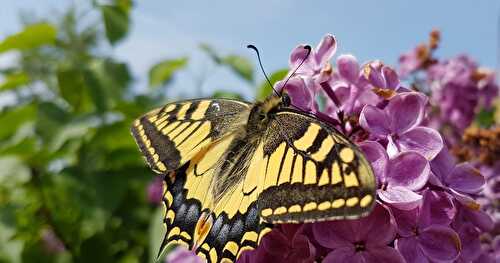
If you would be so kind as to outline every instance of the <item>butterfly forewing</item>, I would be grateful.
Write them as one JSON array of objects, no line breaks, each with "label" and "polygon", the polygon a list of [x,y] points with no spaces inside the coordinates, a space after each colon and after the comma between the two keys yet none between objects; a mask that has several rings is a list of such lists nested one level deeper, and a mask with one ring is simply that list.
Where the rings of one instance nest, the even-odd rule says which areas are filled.
[{"label": "butterfly forewing", "polygon": [[161,174],[170,171],[175,170],[195,156],[200,150],[229,133],[242,112],[249,110],[249,104],[244,102],[224,99],[200,99],[196,100],[187,100],[168,104],[161,108],[152,111],[146,114],[135,121],[131,129],[134,137],[149,165],[154,171]]},{"label": "butterfly forewing", "polygon": [[259,196],[258,204],[261,211],[261,215],[267,222],[310,222],[333,219],[358,218],[369,213],[375,201],[375,178],[368,162],[358,148],[340,133],[330,126],[306,114],[290,110],[284,110],[276,114],[274,119],[270,125],[264,139],[264,158],[265,168],[262,190]]}]

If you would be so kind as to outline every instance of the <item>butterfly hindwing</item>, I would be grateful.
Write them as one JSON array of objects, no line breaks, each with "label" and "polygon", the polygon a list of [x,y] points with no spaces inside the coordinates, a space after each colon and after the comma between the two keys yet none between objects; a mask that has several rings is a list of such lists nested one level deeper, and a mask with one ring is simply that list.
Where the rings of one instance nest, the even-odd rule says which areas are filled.
[{"label": "butterfly hindwing", "polygon": [[358,218],[370,212],[375,200],[375,178],[368,162],[356,146],[331,126],[311,116],[292,110],[284,110],[277,113],[268,130],[264,140],[264,161],[266,168],[264,174],[263,184],[258,203],[263,219],[270,223],[287,222],[308,222],[332,219]]},{"label": "butterfly hindwing", "polygon": [[[258,186],[257,176],[263,170],[259,166],[262,162],[261,158],[262,154],[255,154],[249,164],[248,176],[230,189],[214,205],[214,198],[209,188],[214,177],[214,164],[218,161],[234,139],[234,135],[229,135],[200,152],[190,161],[174,172],[165,179],[165,186],[164,202],[166,209],[164,222],[167,230],[161,249],[170,244],[177,244],[185,246],[189,249],[195,247],[197,254],[207,259],[208,262],[233,262],[243,251],[255,248],[263,235],[270,230],[269,226],[263,223],[259,215],[259,210],[257,206]],[[210,231],[204,236],[197,226],[203,221],[204,214],[208,214],[210,218]],[[262,153],[261,145],[256,151]]]},{"label": "butterfly hindwing", "polygon": [[250,104],[240,101],[224,99],[199,99],[195,100],[187,100],[168,104],[161,108],[156,109],[137,119],[134,123],[131,130],[134,137],[149,165],[154,171],[161,174],[170,171],[175,170],[195,156],[199,151],[230,132],[233,123],[236,123],[241,112],[249,109]]}]

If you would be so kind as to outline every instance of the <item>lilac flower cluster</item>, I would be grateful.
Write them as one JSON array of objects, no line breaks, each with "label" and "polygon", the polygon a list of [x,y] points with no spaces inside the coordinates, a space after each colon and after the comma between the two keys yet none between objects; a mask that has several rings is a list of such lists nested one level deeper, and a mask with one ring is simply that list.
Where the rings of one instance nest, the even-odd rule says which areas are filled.
[{"label": "lilac flower cluster", "polygon": [[[331,35],[326,35],[288,82],[276,82],[275,89],[288,92],[294,107],[313,114],[334,126],[358,145],[372,165],[378,183],[376,207],[368,216],[357,220],[341,220],[302,224],[286,224],[276,225],[271,232],[264,236],[259,247],[255,250],[243,253],[238,262],[437,262],[500,262],[500,230],[500,212],[493,218],[485,212],[483,206],[491,206],[491,201],[500,198],[500,179],[488,182],[492,186],[482,193],[486,180],[472,163],[458,162],[448,149],[460,138],[462,132],[472,121],[479,108],[492,105],[490,98],[496,96],[497,88],[492,74],[479,68],[465,56],[442,62],[432,59],[432,51],[438,47],[439,34],[433,31],[429,45],[420,45],[417,49],[402,56],[400,72],[405,77],[420,71],[426,71],[425,83],[431,88],[422,92],[413,85],[408,88],[401,83],[399,75],[395,70],[379,61],[373,61],[360,65],[353,55],[338,55],[335,68],[330,62],[336,51],[336,39]],[[291,71],[296,69],[307,53],[301,44],[292,51],[289,64]],[[177,250],[170,258],[176,262],[185,262],[176,254],[181,255],[190,262],[199,262],[193,252],[185,250]],[[481,170],[491,178],[491,174],[500,174],[500,164],[492,167],[481,166]],[[452,125],[454,139],[450,140],[442,125]],[[489,239],[484,243],[484,237],[489,231]]]},{"label": "lilac flower cluster", "polygon": [[[490,127],[478,127],[474,122],[480,111],[493,111],[495,106],[492,102],[498,96],[499,86],[495,80],[495,75],[493,71],[479,66],[468,56],[462,55],[446,60],[441,60],[433,57],[433,52],[437,47],[439,40],[439,31],[432,31],[429,44],[422,44],[400,57],[400,73],[412,80],[412,85],[420,90],[427,90],[430,97],[428,124],[439,129],[448,145],[461,160],[470,160],[474,167],[480,170],[484,177],[485,183],[482,192],[474,195],[477,203],[481,204],[481,209],[489,214],[495,223],[492,229],[490,220],[484,215],[474,223],[482,225],[482,233],[474,233],[482,240],[480,245],[478,241],[466,240],[477,248],[482,245],[482,249],[474,249],[476,253],[484,252],[478,257],[477,262],[496,262],[500,260],[500,144],[496,142],[500,139],[500,127],[494,125]],[[472,226],[463,227],[460,231],[474,234]],[[448,187],[455,191],[455,197],[459,198],[457,186],[447,183]],[[442,160],[450,164],[451,156],[442,156]],[[475,188],[479,189],[483,180],[477,180]],[[456,169],[471,169],[470,165],[458,167]],[[473,206],[479,207],[479,205],[461,198]],[[462,188],[462,192],[468,192]]]},{"label": "lilac flower cluster", "polygon": [[[430,94],[431,110],[430,122],[432,126],[440,130],[446,137],[447,142],[452,144],[459,141],[465,129],[470,126],[478,112],[481,110],[489,110],[492,106],[492,101],[498,94],[499,87],[495,80],[495,75],[494,71],[479,66],[471,58],[466,55],[462,55],[446,60],[440,60],[432,57],[433,51],[437,48],[437,44],[433,47],[423,44],[401,56],[399,65],[402,76],[413,78],[413,83],[415,88],[426,91]],[[433,34],[439,34],[437,30],[431,33],[431,42],[432,44]]]},{"label": "lilac flower cluster", "polygon": [[[482,232],[492,230],[493,220],[480,209],[480,205],[475,198],[485,183],[483,176],[472,165],[454,160],[438,131],[430,127],[426,121],[429,99],[425,94],[403,87],[395,70],[378,61],[370,62],[360,65],[352,55],[342,55],[337,58],[335,70],[330,61],[336,51],[336,39],[331,35],[326,35],[306,60],[302,66],[283,88],[284,82],[277,83],[275,89],[283,89],[290,95],[293,106],[313,114],[335,126],[361,148],[372,165],[378,181],[377,204],[370,216],[356,220],[341,220],[308,224],[280,225],[263,238],[261,245],[255,250],[244,254],[238,261],[243,262],[433,262],[441,261],[484,262],[489,256],[492,263],[495,259],[481,247],[479,236]],[[293,70],[305,57],[303,46],[298,46],[291,54],[289,67]],[[318,103],[317,97],[326,97],[325,103]]]}]

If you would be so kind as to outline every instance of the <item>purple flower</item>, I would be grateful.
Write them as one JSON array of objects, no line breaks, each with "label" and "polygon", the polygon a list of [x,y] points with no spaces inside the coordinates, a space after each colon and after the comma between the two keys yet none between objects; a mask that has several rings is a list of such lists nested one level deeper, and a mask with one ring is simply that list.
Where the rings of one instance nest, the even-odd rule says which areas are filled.
[{"label": "purple flower", "polygon": [[363,128],[371,133],[371,136],[377,139],[383,139],[388,141],[387,150],[390,156],[395,156],[398,152],[411,151],[416,151],[425,157],[429,160],[433,159],[441,150],[443,143],[442,139],[438,132],[428,127],[419,126],[424,114],[425,106],[427,102],[425,95],[414,92],[404,92],[398,94],[388,101],[387,106],[383,109],[370,105],[366,105],[363,109],[360,116],[360,124]]},{"label": "purple flower", "polygon": [[421,206],[409,211],[394,209],[393,211],[398,227],[398,233],[400,237],[396,239],[395,246],[398,250],[408,262],[454,261],[459,255],[461,250],[460,239],[458,235],[449,225],[456,211],[450,196],[444,192],[437,192],[426,190],[424,193],[424,200]]},{"label": "purple flower", "polygon": [[166,258],[165,263],[203,263],[206,262],[196,255],[193,251],[189,250],[188,250],[183,246],[179,246],[169,253],[168,254]]},{"label": "purple flower", "polygon": [[430,57],[431,53],[428,46],[424,44],[420,44],[412,50],[406,53],[402,54],[399,58],[399,73],[402,77],[406,77],[411,74],[423,68],[424,64],[432,58]]},{"label": "purple flower", "polygon": [[454,193],[459,193],[474,194],[480,191],[485,183],[485,180],[481,173],[471,165],[467,163],[463,163],[456,165],[454,160],[445,146],[431,163],[431,168],[436,180],[432,180],[433,184],[443,187],[447,187]]},{"label": "purple flower", "polygon": [[383,147],[378,142],[366,141],[360,144],[360,148],[364,151],[365,155],[370,162],[373,168],[378,180],[379,189],[377,191],[379,198],[393,207],[405,210],[411,210],[418,206],[421,202],[422,196],[415,192],[424,186],[429,178],[430,169],[429,162],[423,156],[416,152],[411,151],[400,153],[390,159]]},{"label": "purple flower", "polygon": [[460,254],[459,261],[466,262],[471,262],[478,258],[481,254],[481,245],[479,237],[480,236],[480,232],[473,224],[469,223],[465,223],[460,226],[456,228],[461,241],[462,246],[462,250]]},{"label": "purple flower", "polygon": [[322,261],[325,262],[404,262],[403,258],[394,248],[389,246],[396,234],[396,225],[394,219],[389,210],[389,209],[378,203],[371,214],[364,218],[357,220],[342,220],[317,223],[313,225],[313,232],[317,242],[322,246],[332,249]]},{"label": "purple flower", "polygon": [[342,80],[352,84],[358,84],[360,76],[360,69],[359,64],[356,58],[352,55],[348,54],[343,54],[345,55],[341,55],[337,58],[336,63],[338,68],[338,72],[336,75],[336,79],[338,80]]},{"label": "purple flower", "polygon": [[[480,229],[485,232],[491,231],[494,227],[494,222],[492,217],[483,211],[481,210],[481,206],[470,197],[469,198],[473,202],[467,203],[470,201],[465,202],[464,200],[458,200],[457,204],[458,212],[455,218],[456,224],[460,225],[465,222],[469,222],[473,224]],[[456,194],[454,197],[457,198]]]},{"label": "purple flower", "polygon": [[[335,53],[337,47],[334,35],[326,34],[316,48],[312,49],[310,54],[296,73],[300,76],[313,78],[318,84],[328,80],[330,77],[332,69],[329,61]],[[295,70],[303,60],[307,54],[307,50],[304,49],[304,45],[298,45],[292,52],[290,56],[289,65],[291,70]]]},{"label": "purple flower", "polygon": [[441,121],[455,128],[455,132],[453,136],[459,139],[462,133],[472,122],[477,112],[482,108],[489,108],[492,100],[498,93],[498,86],[495,82],[494,72],[479,68],[473,60],[467,56],[462,55],[457,57],[444,61],[438,63],[430,67],[427,72],[427,77],[432,89],[432,104],[439,108],[439,112]]},{"label": "purple flower", "polygon": [[41,239],[43,242],[44,247],[48,252],[55,253],[60,253],[66,251],[65,245],[63,243],[53,230],[52,228],[46,228],[42,230],[41,235]]},{"label": "purple flower", "polygon": [[355,57],[351,55],[342,55],[338,57],[337,62],[338,72],[335,72],[327,85],[322,85],[325,95],[329,98],[326,102],[326,107],[325,112],[336,119],[337,112],[341,111],[348,115],[358,115],[364,105],[369,104],[375,104],[380,100],[378,96],[369,89],[368,82],[360,72],[360,67]]},{"label": "purple flower", "polygon": [[394,91],[398,89],[400,85],[400,81],[398,76],[396,72],[391,68],[382,64],[380,61],[376,61],[365,65],[363,74],[365,78],[372,86],[376,90],[390,90]]},{"label": "purple flower", "polygon": [[160,204],[162,200],[163,194],[163,182],[162,177],[158,176],[153,179],[153,180],[148,186],[147,190],[148,196],[148,201],[153,204]]},{"label": "purple flower", "polygon": [[283,89],[289,96],[291,100],[291,105],[303,111],[308,112],[314,112],[317,108],[314,98],[315,98],[314,89],[313,87],[314,85],[312,78],[305,78],[294,76],[289,79],[284,88],[285,83],[283,83],[287,80],[282,80],[275,83],[274,88],[279,92]]},{"label": "purple flower", "polygon": [[303,231],[307,225],[295,224],[283,224],[276,227],[269,233],[264,236],[260,246],[255,251],[247,251],[239,258],[238,262],[243,262],[247,263],[256,262],[268,262],[275,263],[284,262],[288,263],[301,262],[314,262],[316,249],[309,239],[309,238]]},{"label": "purple flower", "polygon": [[485,186],[484,192],[485,196],[490,199],[493,200],[500,200],[500,176],[496,176],[494,177],[490,177],[487,181],[486,188]]}]

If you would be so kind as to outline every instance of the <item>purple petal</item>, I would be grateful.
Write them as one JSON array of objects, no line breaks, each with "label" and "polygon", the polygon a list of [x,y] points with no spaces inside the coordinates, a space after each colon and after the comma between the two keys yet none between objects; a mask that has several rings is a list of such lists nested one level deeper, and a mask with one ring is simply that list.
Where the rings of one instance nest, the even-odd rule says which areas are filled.
[{"label": "purple petal", "polygon": [[382,89],[386,87],[386,84],[384,79],[380,71],[375,67],[373,63],[370,63],[365,66],[363,70],[365,71],[363,72],[365,77],[373,87]]},{"label": "purple petal", "polygon": [[439,133],[435,130],[427,127],[416,127],[402,134],[397,142],[402,152],[403,151],[408,151],[412,150],[417,152],[421,154],[429,160],[431,160],[440,152],[443,147],[443,142],[442,138]]},{"label": "purple petal", "polygon": [[498,256],[495,258],[494,258],[495,256],[494,255],[487,252],[483,251],[479,258],[472,262],[477,263],[498,263],[500,259],[500,256]]},{"label": "purple petal", "polygon": [[350,246],[352,247],[345,247],[336,249],[332,251],[324,258],[322,262],[325,263],[347,262],[353,262],[353,258],[356,253],[354,246]]},{"label": "purple petal", "polygon": [[449,186],[455,190],[470,194],[477,193],[482,187],[485,183],[485,180],[481,173],[471,165],[466,163],[458,164],[448,177],[446,182]]},{"label": "purple petal", "polygon": [[464,223],[458,231],[462,246],[462,250],[460,255],[461,259],[467,262],[471,262],[480,256],[481,252],[481,244],[479,238],[480,233],[474,225],[470,223]]},{"label": "purple petal", "polygon": [[404,152],[397,155],[389,161],[387,168],[387,180],[389,184],[389,187],[397,186],[401,186],[406,188],[410,190],[418,190],[424,186],[428,180],[430,171],[430,166],[427,160],[423,156],[418,153],[414,152]]},{"label": "purple petal", "polygon": [[288,240],[293,240],[293,238],[297,235],[301,234],[303,230],[304,226],[303,224],[280,224],[279,226],[282,232]]},{"label": "purple petal", "polygon": [[419,209],[417,208],[411,210],[407,210],[393,209],[391,210],[397,223],[398,229],[398,234],[403,237],[408,237],[415,236],[416,234],[417,225],[417,221]]},{"label": "purple petal", "polygon": [[422,196],[404,187],[396,186],[394,187],[390,187],[385,190],[377,190],[377,193],[380,199],[391,206],[403,210],[410,210],[418,207],[421,202]]},{"label": "purple petal", "polygon": [[400,56],[399,61],[399,70],[400,74],[404,77],[412,73],[419,68],[422,62],[421,59],[419,59],[417,54],[418,50],[417,48],[414,49]]},{"label": "purple petal", "polygon": [[273,255],[284,255],[288,253],[290,245],[290,242],[283,233],[277,229],[273,229],[270,233],[266,234],[265,238],[263,238],[261,246],[269,253]]},{"label": "purple petal", "polygon": [[355,231],[352,229],[352,225],[346,220],[342,220],[338,221],[333,221],[319,222],[313,225],[313,232],[315,240],[323,247],[332,248],[351,247],[354,240]]},{"label": "purple petal", "polygon": [[444,145],[442,149],[439,153],[431,162],[431,169],[436,176],[440,181],[442,183],[445,181],[448,176],[453,170],[455,166],[455,161],[453,157],[451,155],[447,147],[445,146]]},{"label": "purple petal", "polygon": [[395,246],[396,248],[406,260],[407,262],[418,263],[428,263],[430,262],[426,256],[423,253],[418,243],[418,241],[416,237],[410,237],[408,238],[400,238],[395,241]]},{"label": "purple petal", "polygon": [[312,262],[314,261],[315,253],[315,248],[306,236],[301,234],[297,234],[294,238],[292,244],[292,249],[290,253],[289,257],[298,261],[299,262]]},{"label": "purple petal", "polygon": [[247,263],[258,262],[257,259],[257,250],[244,250],[238,258],[237,261],[237,263]]},{"label": "purple petal", "polygon": [[355,83],[359,77],[359,65],[355,57],[351,55],[347,54],[346,55],[342,55],[338,57],[336,62],[340,76],[344,78],[352,83]]},{"label": "purple petal", "polygon": [[[304,79],[300,77],[293,77],[289,79],[289,80],[284,88],[283,88],[290,97],[292,105],[304,111],[311,111],[313,104],[313,97],[312,90],[306,86]],[[284,83],[279,85],[280,89]]]},{"label": "purple petal", "polygon": [[385,66],[382,68],[382,72],[386,82],[386,88],[388,88],[394,90],[399,87],[400,81],[398,75],[393,69],[387,66]]},{"label": "purple petal", "polygon": [[401,152],[400,148],[398,144],[395,140],[393,135],[391,135],[387,136],[388,143],[387,146],[387,152],[389,157],[392,158]]},{"label": "purple petal", "polygon": [[422,230],[418,238],[421,247],[424,254],[431,259],[435,260],[446,261],[452,261],[458,257],[461,249],[460,239],[457,233],[450,228],[445,226],[436,225],[432,225]]},{"label": "purple petal", "polygon": [[162,200],[163,194],[163,179],[159,176],[154,178],[152,182],[149,184],[147,189],[148,197],[149,202],[153,204],[160,204]]},{"label": "purple petal", "polygon": [[193,251],[188,250],[183,246],[178,246],[171,252],[167,255],[167,262],[176,263],[200,263],[204,262],[201,258],[196,255]]},{"label": "purple petal", "polygon": [[328,34],[326,35],[325,35],[321,41],[315,49],[315,54],[314,54],[316,62],[319,65],[324,65],[332,58],[336,51],[337,46],[336,43],[335,37],[332,35]]},{"label": "purple petal", "polygon": [[405,263],[405,261],[402,255],[395,249],[391,247],[387,246],[379,246],[375,247],[368,247],[367,255],[364,257],[368,260],[365,262],[377,262],[398,263]]},{"label": "purple petal", "polygon": [[386,167],[389,160],[386,152],[384,148],[378,142],[372,141],[363,141],[359,146],[364,153],[368,161],[369,161],[378,180],[379,184],[386,181],[385,174]]},{"label": "purple petal", "polygon": [[[327,103],[331,103],[335,105],[338,111],[338,109],[343,109],[345,104],[351,102],[349,102],[351,95],[351,89],[350,85],[346,82],[341,80],[332,83],[331,88],[333,92],[333,94],[332,94],[326,90],[325,89],[325,93],[327,93],[328,98]],[[328,87],[328,86],[323,85],[324,89]]]},{"label": "purple petal", "polygon": [[390,119],[391,125],[391,131],[398,134],[404,133],[413,127],[417,126],[421,121],[424,115],[425,106],[427,102],[427,97],[423,94],[415,92],[407,92],[403,93],[400,93],[393,97],[385,109]]},{"label": "purple petal", "polygon": [[479,203],[473,198],[467,194],[462,193],[458,192],[453,189],[449,189],[449,191],[460,204],[469,209],[472,210],[476,211],[480,209],[481,207]]},{"label": "purple petal", "polygon": [[431,170],[428,182],[433,185],[436,186],[443,188],[447,188],[446,187],[441,181],[432,171],[432,168]]},{"label": "purple petal", "polygon": [[[306,56],[308,51],[304,48],[306,46],[304,45],[299,45],[291,51],[289,62],[289,68],[294,69],[296,69]],[[301,74],[310,75],[312,76],[315,72],[316,64],[314,60],[309,56],[304,62],[300,68],[298,69],[296,73]]]},{"label": "purple petal", "polygon": [[377,203],[376,207],[373,210],[370,215],[360,220],[360,228],[357,229],[357,231],[361,232],[367,245],[376,246],[384,246],[388,244],[393,241],[396,234],[396,223],[394,218],[387,207],[381,204]]},{"label": "purple petal", "polygon": [[445,225],[449,225],[455,216],[456,212],[456,209],[450,196],[450,195],[445,192],[439,191],[425,190],[423,194],[423,203],[419,215],[419,227],[425,227],[434,224]]},{"label": "purple petal", "polygon": [[490,215],[486,214],[483,210],[482,212],[478,207],[477,209],[471,208],[467,206],[462,206],[459,210],[459,212],[464,221],[473,223],[476,226],[482,230],[486,232],[490,231],[494,228],[494,224],[493,220]]},{"label": "purple petal", "polygon": [[382,110],[370,105],[366,105],[363,109],[360,115],[360,124],[363,128],[371,133],[375,136],[382,137],[390,133],[389,119],[385,112]]}]

